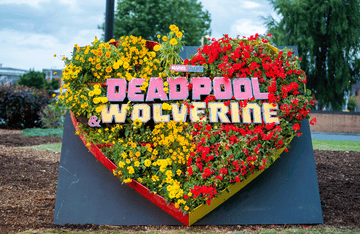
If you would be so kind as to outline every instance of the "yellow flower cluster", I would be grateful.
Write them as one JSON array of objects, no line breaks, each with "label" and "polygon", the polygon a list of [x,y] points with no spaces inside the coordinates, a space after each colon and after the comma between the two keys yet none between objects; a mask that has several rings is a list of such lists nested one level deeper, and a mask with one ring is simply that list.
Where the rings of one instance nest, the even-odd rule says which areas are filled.
[{"label": "yellow flower cluster", "polygon": [[[134,78],[146,78],[142,88],[145,92],[151,77],[158,77],[161,69],[157,53],[149,50],[146,46],[146,41],[140,37],[128,36],[121,37],[118,43],[118,48],[110,43],[105,43],[95,38],[93,43],[84,47],[80,47],[75,44],[74,54],[71,60],[66,60],[66,66],[63,72],[63,79],[65,84],[62,88],[65,92],[60,95],[59,100],[67,107],[74,112],[76,116],[82,115],[89,116],[94,115],[100,117],[100,112],[108,101],[105,96],[106,92],[97,83],[104,83],[109,77],[126,79],[129,81]],[[94,90],[91,89],[95,83]],[[140,128],[141,124],[136,125]],[[114,43],[114,40],[109,41]]]},{"label": "yellow flower cluster", "polygon": [[[82,115],[86,117],[95,116],[101,119],[101,111],[109,102],[106,96],[107,88],[104,84],[108,78],[121,78],[129,81],[134,78],[145,78],[140,90],[146,93],[151,77],[162,77],[164,81],[164,91],[169,92],[169,85],[166,79],[169,75],[175,76],[179,73],[170,73],[169,68],[171,64],[183,64],[179,54],[180,48],[184,45],[183,34],[176,25],[171,25],[169,34],[163,36],[157,35],[162,45],[155,45],[152,52],[146,46],[146,41],[140,37],[128,36],[121,37],[117,43],[117,47],[113,46],[114,39],[107,43],[96,39],[89,45],[82,47],[75,45],[74,52],[71,60],[65,58],[66,67],[63,71],[63,79],[65,83],[61,88],[62,92],[58,99],[78,117]],[[184,193],[183,186],[187,160],[195,148],[189,128],[186,123],[171,121],[167,123],[161,123],[155,124],[154,128],[144,124],[139,120],[132,121],[128,117],[126,122],[122,124],[105,125],[101,124],[103,128],[92,128],[84,123],[79,125],[89,143],[107,146],[100,149],[118,165],[118,169],[113,172],[115,176],[119,176],[125,183],[130,183],[134,180],[144,184],[152,191],[157,193],[184,210],[189,209],[183,197]],[[171,111],[171,103],[164,103],[161,108],[166,112]],[[129,109],[131,114],[132,103],[128,103]]]},{"label": "yellow flower cluster", "polygon": [[177,76],[179,74],[176,72],[170,71],[170,66],[173,64],[183,64],[183,62],[179,54],[181,49],[184,44],[183,38],[183,34],[176,25],[170,25],[170,31],[171,32],[164,36],[158,35],[156,36],[162,41],[158,43],[162,43],[161,47],[157,47],[156,49],[159,49],[160,55],[159,55],[163,65],[165,69],[159,75],[159,77],[163,77],[164,78]]}]

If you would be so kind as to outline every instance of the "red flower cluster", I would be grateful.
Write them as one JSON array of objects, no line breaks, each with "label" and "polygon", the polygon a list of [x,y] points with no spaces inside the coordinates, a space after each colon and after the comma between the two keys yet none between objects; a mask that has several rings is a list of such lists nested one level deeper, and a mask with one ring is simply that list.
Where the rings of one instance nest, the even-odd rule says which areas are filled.
[{"label": "red flower cluster", "polygon": [[[218,40],[213,39],[211,45],[205,45],[190,61],[186,59],[185,64],[198,65],[204,66],[204,77],[225,77],[230,79],[234,78],[255,77],[259,78],[261,92],[269,92],[269,100],[259,100],[251,99],[239,101],[240,107],[244,107],[249,103],[259,103],[268,102],[277,104],[278,108],[277,113],[279,117],[280,124],[262,122],[262,124],[223,124],[219,123],[210,125],[205,122],[194,124],[193,129],[194,142],[197,142],[196,149],[187,160],[187,174],[190,184],[194,184],[191,191],[195,197],[203,196],[203,202],[210,203],[213,195],[225,189],[229,184],[242,181],[252,173],[267,168],[275,159],[276,150],[284,147],[286,152],[290,145],[287,140],[291,135],[300,134],[301,121],[306,118],[314,103],[309,96],[304,95],[305,91],[300,84],[306,83],[306,74],[297,66],[299,58],[295,57],[291,51],[286,52],[280,51],[276,54],[276,49],[270,46],[266,38],[261,38],[257,35],[244,39],[231,39],[226,35]],[[216,101],[212,94],[205,98],[205,102]],[[237,100],[227,100],[224,105],[229,105]],[[183,197],[188,199],[188,194]]]}]

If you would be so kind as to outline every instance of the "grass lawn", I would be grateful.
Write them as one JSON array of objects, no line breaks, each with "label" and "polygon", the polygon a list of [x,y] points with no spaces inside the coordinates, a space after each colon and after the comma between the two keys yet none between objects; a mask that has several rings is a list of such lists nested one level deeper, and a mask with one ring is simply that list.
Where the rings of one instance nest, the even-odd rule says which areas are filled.
[{"label": "grass lawn", "polygon": [[356,151],[360,152],[360,142],[358,141],[340,141],[332,140],[334,141],[322,140],[312,140],[314,150],[315,149],[324,150],[328,150],[347,151]]},{"label": "grass lawn", "polygon": [[35,146],[31,146],[27,148],[31,148],[39,150],[46,151],[61,152],[61,148],[62,144],[60,143],[57,143],[53,144],[47,144]]},{"label": "grass lawn", "polygon": [[50,128],[46,129],[36,128],[30,128],[22,130],[21,133],[24,136],[52,136],[61,137],[63,136],[63,132],[64,128],[62,127],[58,128]]}]

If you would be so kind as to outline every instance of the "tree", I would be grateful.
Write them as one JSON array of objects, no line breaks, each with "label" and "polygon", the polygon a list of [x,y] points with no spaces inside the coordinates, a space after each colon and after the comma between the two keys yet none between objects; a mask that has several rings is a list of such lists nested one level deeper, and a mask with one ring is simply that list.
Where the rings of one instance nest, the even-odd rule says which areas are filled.
[{"label": "tree", "polygon": [[156,36],[159,34],[164,35],[170,32],[169,25],[174,24],[184,31],[185,45],[197,46],[201,45],[201,38],[211,34],[210,27],[210,23],[211,21],[209,11],[201,9],[203,8],[202,3],[195,0],[118,0],[114,18],[114,37],[117,38],[127,35],[142,36],[144,39],[156,41],[157,40]]},{"label": "tree", "polygon": [[59,79],[56,79],[54,78],[48,81],[46,81],[46,89],[55,90],[59,89],[60,85],[59,87]]},{"label": "tree", "polygon": [[269,33],[273,34],[274,37],[273,42],[278,45],[297,45],[299,54],[302,58],[301,67],[306,73],[308,77],[307,87],[315,92],[315,96],[320,105],[330,106],[335,110],[340,110],[345,101],[344,98],[346,92],[351,92],[351,87],[359,79],[360,63],[359,59],[360,39],[360,4],[359,0],[269,0],[278,14],[282,15],[282,19],[278,22],[271,17],[265,18]]},{"label": "tree", "polygon": [[24,74],[20,76],[19,85],[21,85],[29,87],[34,87],[38,89],[42,89],[45,87],[46,81],[46,77],[45,73],[32,70],[28,71],[30,72]]}]

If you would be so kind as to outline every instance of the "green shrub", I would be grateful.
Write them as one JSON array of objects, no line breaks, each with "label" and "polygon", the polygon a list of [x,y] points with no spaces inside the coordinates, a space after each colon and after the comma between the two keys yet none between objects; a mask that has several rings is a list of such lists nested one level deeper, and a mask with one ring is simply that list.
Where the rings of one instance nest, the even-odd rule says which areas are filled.
[{"label": "green shrub", "polygon": [[59,103],[53,102],[48,105],[47,106],[42,108],[41,113],[41,120],[45,128],[53,128],[62,127],[64,123],[66,111],[66,107],[65,107]]},{"label": "green shrub", "polygon": [[348,103],[348,110],[351,111],[355,111],[355,110],[357,106],[357,97],[353,95],[349,98]]},{"label": "green shrub", "polygon": [[46,84],[46,76],[44,72],[34,71],[35,70],[30,70],[29,72],[22,75],[20,75],[19,83],[18,84],[23,86],[32,87],[39,89],[44,89],[44,88]]},{"label": "green shrub", "polygon": [[0,128],[12,128],[19,129],[37,127],[41,127],[42,123],[40,117],[40,111],[42,107],[46,106],[50,102],[50,98],[46,92],[34,88],[30,88],[23,86],[0,86]]}]

